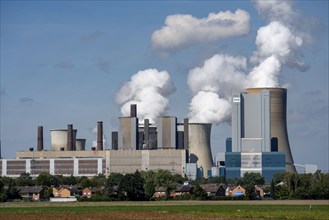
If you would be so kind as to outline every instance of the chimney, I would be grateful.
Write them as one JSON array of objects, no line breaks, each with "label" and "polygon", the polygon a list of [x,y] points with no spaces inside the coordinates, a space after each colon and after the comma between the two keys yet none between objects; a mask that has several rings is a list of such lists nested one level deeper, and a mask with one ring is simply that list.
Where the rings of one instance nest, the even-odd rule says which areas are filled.
[{"label": "chimney", "polygon": [[68,151],[72,151],[74,150],[73,147],[73,126],[72,124],[68,124],[67,135],[67,149]]},{"label": "chimney", "polygon": [[112,150],[118,150],[118,132],[112,132]]},{"label": "chimney", "polygon": [[189,149],[189,142],[188,144],[189,140],[189,120],[190,119],[186,118],[184,120],[184,149],[187,150]]},{"label": "chimney", "polygon": [[145,146],[143,146],[143,150],[145,147],[145,149],[149,149],[149,119],[144,119],[144,136]]},{"label": "chimney", "polygon": [[38,130],[37,143],[37,151],[42,151],[43,149],[43,126],[38,126]]},{"label": "chimney", "polygon": [[97,150],[103,150],[103,123],[104,122],[101,121],[97,122]]},{"label": "chimney", "polygon": [[130,117],[137,117],[137,105],[136,104],[132,104],[131,106],[130,104]]}]

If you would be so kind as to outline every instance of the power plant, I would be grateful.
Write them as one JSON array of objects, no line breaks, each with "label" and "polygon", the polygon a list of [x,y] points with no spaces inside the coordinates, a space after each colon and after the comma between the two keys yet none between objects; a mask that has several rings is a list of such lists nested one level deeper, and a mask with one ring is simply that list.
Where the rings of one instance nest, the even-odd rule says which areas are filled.
[{"label": "power plant", "polygon": [[287,171],[296,172],[289,144],[286,120],[287,90],[282,88],[251,88],[232,97],[232,137],[227,137],[225,157],[220,161],[213,161],[211,149],[211,123],[190,123],[187,118],[181,123],[177,122],[177,118],[173,116],[163,116],[158,118],[156,123],[150,123],[150,119],[139,120],[137,116],[138,105],[131,105],[129,117],[118,117],[118,131],[111,132],[111,149],[104,149],[103,136],[103,121],[97,121],[97,146],[86,150],[86,139],[77,138],[78,130],[74,128],[72,124],[68,124],[66,129],[50,129],[51,145],[50,151],[44,148],[43,137],[43,126],[38,126],[37,133],[37,151],[32,148],[28,151],[16,151],[16,159],[0,159],[0,171],[2,176],[18,177],[22,172],[28,172],[34,175],[38,175],[43,172],[54,174],[84,176],[93,176],[101,173],[108,176],[111,172],[130,173],[139,170],[151,170],[164,169],[194,179],[198,177],[207,177],[217,175],[225,176],[229,178],[242,177],[245,172],[259,172],[269,181],[274,174]]}]

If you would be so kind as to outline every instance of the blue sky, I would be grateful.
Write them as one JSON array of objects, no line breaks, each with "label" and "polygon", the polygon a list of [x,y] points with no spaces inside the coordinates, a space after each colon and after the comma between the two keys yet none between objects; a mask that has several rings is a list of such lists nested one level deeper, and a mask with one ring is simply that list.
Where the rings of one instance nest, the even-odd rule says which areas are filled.
[{"label": "blue sky", "polygon": [[[16,150],[25,150],[36,145],[37,125],[44,125],[45,148],[50,150],[50,139],[49,130],[55,128],[64,128],[71,122],[78,131],[77,137],[87,139],[87,149],[96,138],[94,131],[97,121],[104,121],[104,133],[110,143],[110,133],[117,129],[117,117],[121,115],[121,106],[116,103],[116,94],[124,84],[129,81],[134,74],[151,68],[167,72],[175,89],[165,96],[169,103],[162,114],[177,116],[180,122],[189,115],[189,105],[194,94],[187,79],[191,70],[203,66],[205,61],[217,54],[225,54],[235,58],[244,57],[246,62],[245,73],[247,74],[257,65],[250,61],[255,53],[261,51],[256,42],[258,28],[266,26],[273,20],[278,19],[287,27],[303,39],[303,45],[295,44],[294,51],[307,67],[303,72],[289,65],[289,59],[281,58],[281,67],[277,76],[281,86],[288,86],[288,103],[287,118],[290,143],[295,163],[316,163],[322,171],[328,169],[328,1],[295,1],[290,5],[292,14],[300,19],[292,19],[274,18],[261,13],[254,2],[243,1],[60,1],[1,1],[1,134],[2,156],[6,158],[14,158]],[[206,36],[200,37],[201,32],[196,30],[197,26],[190,26],[182,44],[172,49],[167,45],[172,46],[176,39],[169,39],[163,48],[152,37],[153,33],[164,28],[167,16],[181,14],[193,16],[199,22],[210,14],[228,11],[234,14],[239,8],[249,16],[247,31],[242,33],[240,27],[234,28],[236,32],[224,37],[222,32],[216,32],[221,36],[210,40]],[[214,155],[218,152],[225,152],[225,139],[231,135],[231,127],[227,122],[219,120],[219,124],[212,127],[212,150]],[[160,40],[165,38],[162,34]]]}]

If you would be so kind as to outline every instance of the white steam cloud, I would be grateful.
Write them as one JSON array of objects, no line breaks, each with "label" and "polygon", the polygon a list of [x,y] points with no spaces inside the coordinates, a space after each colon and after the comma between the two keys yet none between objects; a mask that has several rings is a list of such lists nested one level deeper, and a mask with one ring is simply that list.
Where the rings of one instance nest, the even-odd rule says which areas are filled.
[{"label": "white steam cloud", "polygon": [[240,91],[241,88],[248,87],[249,83],[246,77],[245,73],[247,66],[245,57],[235,57],[222,54],[218,54],[205,61],[203,66],[190,70],[188,77],[188,85],[194,96],[191,101],[189,107],[190,112],[189,117],[191,122],[218,123],[230,121],[231,106],[229,100],[234,91]]},{"label": "white steam cloud", "polygon": [[214,13],[210,13],[208,17],[199,19],[187,14],[179,14],[167,16],[164,26],[160,29],[155,31],[152,35],[152,44],[154,48],[167,51],[171,51],[187,47],[195,43],[213,42],[221,38],[224,38],[243,35],[248,33],[250,28],[250,17],[248,12],[238,9],[233,13],[229,11]]},{"label": "white steam cloud", "polygon": [[137,114],[138,118],[142,120],[146,118],[151,120],[149,122],[155,122],[157,118],[163,114],[169,107],[169,101],[166,97],[173,93],[176,90],[174,85],[170,78],[169,72],[164,71],[160,71],[160,72],[156,69],[146,69],[138,72],[131,77],[131,80],[125,83],[116,94],[116,103],[121,106],[121,112],[123,116],[130,116],[130,104],[137,104]]},{"label": "white steam cloud", "polygon": [[231,113],[230,96],[243,90],[248,87],[280,87],[280,82],[279,77],[282,66],[298,69],[300,71],[305,71],[308,67],[302,60],[301,52],[299,51],[303,44],[303,38],[304,34],[296,29],[294,25],[294,20],[297,15],[292,9],[290,2],[282,1],[254,1],[256,8],[260,14],[271,23],[258,29],[255,43],[257,47],[249,61],[254,66],[249,71],[247,68],[247,59],[243,57],[234,57],[222,54],[218,54],[205,61],[203,66],[190,70],[188,78],[188,84],[193,96],[189,106],[189,119],[194,122],[215,123],[229,122]]}]

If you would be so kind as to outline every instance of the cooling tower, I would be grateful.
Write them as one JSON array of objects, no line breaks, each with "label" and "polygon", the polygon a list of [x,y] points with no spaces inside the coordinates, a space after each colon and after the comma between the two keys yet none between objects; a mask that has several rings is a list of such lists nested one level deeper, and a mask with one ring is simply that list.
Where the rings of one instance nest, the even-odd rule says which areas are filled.
[{"label": "cooling tower", "polygon": [[192,163],[197,163],[197,169],[198,167],[198,171],[202,172],[200,174],[204,176],[206,179],[208,176],[208,170],[211,169],[213,163],[212,161],[212,157],[210,141],[211,129],[212,124],[206,123],[189,123],[188,128],[188,136],[189,158],[189,162]]},{"label": "cooling tower", "polygon": [[[62,148],[66,151],[68,150],[68,146],[67,148],[68,143],[68,139],[67,135],[68,131],[67,129],[52,129],[50,130],[51,140],[51,150],[54,151],[61,151],[61,147]],[[76,136],[77,130],[75,129],[73,129],[73,149],[75,149]]]},{"label": "cooling tower", "polygon": [[277,138],[278,142],[278,152],[285,152],[286,162],[286,172],[296,172],[288,138],[287,123],[286,117],[287,101],[287,90],[284,88],[250,88],[246,90],[247,94],[256,94],[260,93],[265,89],[270,91],[270,109],[271,107],[270,116],[271,124],[270,128],[271,138]]},{"label": "cooling tower", "polygon": [[85,149],[85,147],[86,139],[76,139],[75,144],[76,142],[76,151],[84,151]]},{"label": "cooling tower", "polygon": [[42,151],[43,149],[43,126],[38,126],[38,130],[37,143],[37,149],[38,151]]},{"label": "cooling tower", "polygon": [[103,150],[103,123],[104,122],[101,121],[97,122],[97,150]]}]

